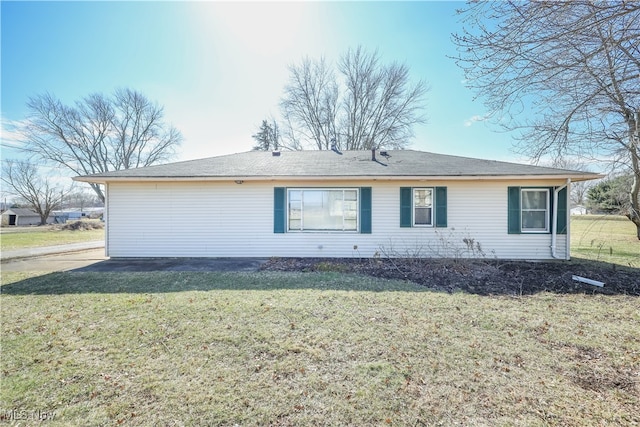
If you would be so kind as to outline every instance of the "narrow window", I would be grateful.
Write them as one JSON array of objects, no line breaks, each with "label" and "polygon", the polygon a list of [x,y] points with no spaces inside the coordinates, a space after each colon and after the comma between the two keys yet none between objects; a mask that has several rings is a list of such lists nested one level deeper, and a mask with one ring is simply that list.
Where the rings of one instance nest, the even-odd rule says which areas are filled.
[{"label": "narrow window", "polygon": [[549,232],[549,189],[521,189],[521,228],[522,232]]},{"label": "narrow window", "polygon": [[413,226],[431,226],[433,223],[433,188],[413,188],[413,206],[414,210],[413,221]]}]

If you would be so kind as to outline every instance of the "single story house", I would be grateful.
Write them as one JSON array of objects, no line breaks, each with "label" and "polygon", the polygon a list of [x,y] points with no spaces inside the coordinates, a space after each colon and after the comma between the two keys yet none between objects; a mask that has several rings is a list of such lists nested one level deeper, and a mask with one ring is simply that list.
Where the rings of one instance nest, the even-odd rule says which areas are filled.
[{"label": "single story house", "polygon": [[77,181],[105,184],[106,190],[106,256],[115,257],[373,257],[379,256],[462,257],[486,256],[507,259],[570,259],[568,194],[572,182],[601,178],[599,174],[407,150],[377,151],[326,151],[248,152],[77,177]]},{"label": "single story house", "polygon": [[[5,211],[1,214],[1,224],[4,226],[21,226],[40,225],[40,215],[31,209],[21,208],[12,208]],[[46,223],[49,224],[56,222],[54,216],[48,216]]]}]

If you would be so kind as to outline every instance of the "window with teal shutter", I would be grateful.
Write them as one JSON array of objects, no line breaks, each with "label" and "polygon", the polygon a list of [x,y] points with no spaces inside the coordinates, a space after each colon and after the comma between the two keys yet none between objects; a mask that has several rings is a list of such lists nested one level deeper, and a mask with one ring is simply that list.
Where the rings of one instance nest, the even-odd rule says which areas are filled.
[{"label": "window with teal shutter", "polygon": [[567,234],[567,211],[568,199],[567,189],[566,187],[558,193],[557,221],[557,234]]},{"label": "window with teal shutter", "polygon": [[520,220],[521,222],[520,201],[520,195],[521,187],[508,187],[508,234],[521,234],[521,227]]},{"label": "window with teal shutter", "polygon": [[360,233],[365,234],[372,234],[372,191],[371,187],[360,187]]},{"label": "window with teal shutter", "polygon": [[[447,187],[426,187],[424,188],[400,187],[400,227],[428,226],[443,227],[447,227]],[[433,209],[433,223],[431,222]]]},{"label": "window with teal shutter", "polygon": [[447,227],[447,187],[435,187],[435,227]]},{"label": "window with teal shutter", "polygon": [[[517,234],[533,232],[542,232],[551,233],[551,228],[543,224],[543,218],[549,218],[545,221],[551,221],[554,207],[553,202],[553,197],[554,187],[527,188],[515,187],[508,187],[508,234]],[[556,230],[557,234],[567,234],[567,213],[568,199],[567,188],[563,188],[558,194],[558,200]],[[536,220],[544,225],[536,226]],[[527,222],[522,222],[524,217]],[[527,199],[523,201],[525,195]]]},{"label": "window with teal shutter", "polygon": [[283,187],[274,187],[274,233],[285,233],[286,221],[285,208],[286,210],[286,189]]},{"label": "window with teal shutter", "polygon": [[400,227],[412,227],[412,210],[413,206],[412,201],[412,191],[411,187],[400,187]]}]

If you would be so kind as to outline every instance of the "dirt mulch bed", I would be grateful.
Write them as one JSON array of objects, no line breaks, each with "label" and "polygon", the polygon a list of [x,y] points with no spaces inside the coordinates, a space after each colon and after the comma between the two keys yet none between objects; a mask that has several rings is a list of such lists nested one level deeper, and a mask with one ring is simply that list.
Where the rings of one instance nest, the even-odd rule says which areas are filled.
[{"label": "dirt mulch bed", "polygon": [[[271,258],[260,269],[270,271],[330,271],[363,274],[381,278],[407,280],[438,291],[455,292],[460,291],[482,295],[528,295],[544,291],[558,293],[618,294],[640,296],[640,270],[616,268],[612,265],[596,263],[504,261],[425,259],[347,259],[325,258]],[[572,280],[573,275],[579,276],[606,283],[603,288]]]}]

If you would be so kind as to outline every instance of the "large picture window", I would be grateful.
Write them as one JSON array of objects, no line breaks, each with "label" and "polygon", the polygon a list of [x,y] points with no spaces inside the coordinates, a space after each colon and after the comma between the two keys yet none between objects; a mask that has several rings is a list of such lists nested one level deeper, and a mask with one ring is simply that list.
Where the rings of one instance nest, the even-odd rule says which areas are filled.
[{"label": "large picture window", "polygon": [[358,189],[288,189],[288,231],[358,231]]},{"label": "large picture window", "polygon": [[522,232],[549,232],[549,189],[521,189],[521,228]]}]

